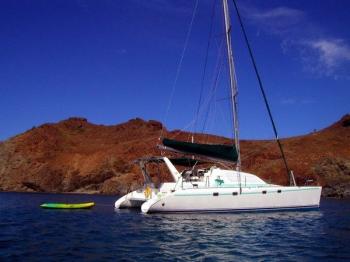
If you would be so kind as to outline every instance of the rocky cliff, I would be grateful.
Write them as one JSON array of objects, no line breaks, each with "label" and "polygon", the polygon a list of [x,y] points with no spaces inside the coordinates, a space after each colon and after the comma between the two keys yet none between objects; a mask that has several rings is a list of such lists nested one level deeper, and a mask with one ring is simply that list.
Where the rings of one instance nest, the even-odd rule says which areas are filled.
[{"label": "rocky cliff", "polygon": [[[118,194],[127,192],[142,184],[143,180],[139,168],[132,163],[135,158],[146,156],[159,155],[159,151],[156,147],[162,124],[156,121],[145,121],[141,119],[134,119],[122,124],[111,126],[96,125],[89,123],[85,118],[71,118],[58,123],[46,124],[31,129],[6,141],[0,143],[0,191],[64,192],[81,192],[111,194]],[[290,167],[294,172],[298,185],[319,184],[324,186],[323,196],[345,197],[350,195],[350,115],[346,115],[339,121],[327,128],[307,135],[283,139],[282,142]],[[287,180],[277,145],[274,141],[249,141],[241,141],[243,170],[256,174],[267,181],[275,183],[286,184]],[[230,143],[226,138],[209,135],[197,135],[196,140],[201,141],[219,142]],[[165,130],[170,138],[176,134],[179,139],[187,139],[188,133],[175,131],[169,132]]]}]

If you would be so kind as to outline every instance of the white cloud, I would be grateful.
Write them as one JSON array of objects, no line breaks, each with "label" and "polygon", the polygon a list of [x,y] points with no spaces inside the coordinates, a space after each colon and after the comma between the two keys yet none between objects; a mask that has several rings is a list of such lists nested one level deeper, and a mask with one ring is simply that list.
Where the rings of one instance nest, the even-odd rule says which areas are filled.
[{"label": "white cloud", "polygon": [[287,7],[279,7],[267,10],[258,12],[256,11],[250,15],[255,19],[262,20],[263,20],[284,19],[290,19],[289,23],[290,22],[294,23],[296,22],[304,16],[304,12],[300,10]]},{"label": "white cloud", "polygon": [[350,48],[345,39],[337,38],[325,33],[323,29],[318,24],[313,22],[308,18],[306,13],[300,10],[284,6],[268,9],[260,9],[250,6],[251,7],[244,6],[243,9],[245,16],[249,22],[254,24],[259,29],[267,34],[271,34],[280,37],[281,41],[281,46],[283,53],[287,54],[291,51],[295,51],[299,54],[296,58],[302,63],[304,70],[318,76],[325,76],[337,78],[342,77],[348,77],[349,73],[345,68],[349,68],[350,56]]},{"label": "white cloud", "polygon": [[328,69],[332,69],[343,63],[343,62],[350,61],[350,48],[343,39],[319,39],[317,40],[309,41],[309,46],[318,52],[319,59]]},{"label": "white cloud", "polygon": [[260,10],[256,8],[252,7],[248,7],[244,6],[242,9],[247,19],[252,23],[259,26],[260,29],[268,33],[276,34],[281,35],[291,31],[292,28],[304,20],[305,16],[304,12],[300,10],[287,7],[284,6],[265,10]]},{"label": "white cloud", "polygon": [[302,61],[303,67],[306,72],[310,72],[319,77],[324,76],[332,77],[335,79],[344,78],[349,79],[350,55],[350,47],[344,39],[317,38],[313,39],[301,40],[293,45],[299,53],[300,58]]}]

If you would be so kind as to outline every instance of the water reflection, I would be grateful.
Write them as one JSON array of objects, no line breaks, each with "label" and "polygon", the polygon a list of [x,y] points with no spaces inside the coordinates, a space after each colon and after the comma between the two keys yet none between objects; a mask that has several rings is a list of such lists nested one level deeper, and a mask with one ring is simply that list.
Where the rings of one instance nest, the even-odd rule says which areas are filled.
[{"label": "water reflection", "polygon": [[50,260],[70,261],[74,259],[113,261],[117,260],[132,261],[148,260],[153,261],[210,261],[223,260],[227,261],[246,260],[319,260],[328,261],[334,259],[347,260],[350,256],[350,222],[349,218],[350,202],[328,200],[322,203],[320,211],[294,212],[241,213],[211,214],[154,214],[144,215],[138,210],[114,210],[113,205],[116,197],[76,195],[69,199],[76,201],[95,201],[97,206],[90,210],[46,210],[39,207],[42,202],[55,201],[71,197],[66,195],[30,194],[0,194],[0,257],[9,260],[35,260],[44,257]]},{"label": "water reflection", "polygon": [[[202,259],[209,258],[214,259],[241,258],[261,258],[274,257],[278,255],[279,249],[288,250],[292,251],[296,249],[303,249],[308,242],[307,238],[320,228],[320,222],[322,219],[322,213],[318,211],[311,211],[307,212],[280,212],[258,213],[222,214],[153,214],[144,216],[145,223],[143,225],[145,228],[152,229],[156,228],[157,233],[157,237],[152,239],[152,245],[166,254],[173,254],[183,249],[182,255],[185,260],[198,258]],[[300,238],[306,241],[301,245],[298,244]],[[143,233],[151,233],[151,229],[150,231]],[[275,249],[276,245],[280,248]]]}]

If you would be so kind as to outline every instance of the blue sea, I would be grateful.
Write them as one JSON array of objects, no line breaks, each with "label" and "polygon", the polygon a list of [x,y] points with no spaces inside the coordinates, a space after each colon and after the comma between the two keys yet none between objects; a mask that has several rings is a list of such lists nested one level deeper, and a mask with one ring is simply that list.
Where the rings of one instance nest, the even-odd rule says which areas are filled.
[{"label": "blue sea", "polygon": [[[256,213],[204,214],[143,214],[137,210],[114,210],[114,203],[117,197],[94,195],[14,193],[0,193],[0,261],[272,261],[350,261],[350,200],[322,199],[320,210],[299,212],[295,211]],[[89,210],[55,210],[43,209],[38,206],[44,202],[83,202],[94,201],[97,205]]]}]

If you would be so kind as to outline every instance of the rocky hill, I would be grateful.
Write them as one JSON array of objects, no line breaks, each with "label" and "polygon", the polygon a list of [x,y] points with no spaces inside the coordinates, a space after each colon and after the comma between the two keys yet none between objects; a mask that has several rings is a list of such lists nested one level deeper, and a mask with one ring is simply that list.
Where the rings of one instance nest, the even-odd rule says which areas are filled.
[{"label": "rocky hill", "polygon": [[[58,123],[42,125],[10,139],[0,143],[0,191],[64,192],[81,192],[111,194],[118,194],[127,192],[141,185],[143,181],[138,167],[133,164],[134,159],[145,156],[159,155],[159,151],[156,146],[162,125],[156,121],[145,121],[141,119],[134,119],[122,124],[111,126],[95,125],[82,118],[70,118]],[[319,184],[324,186],[323,195],[328,196],[341,197],[350,196],[350,115],[346,115],[339,121],[327,128],[307,135],[289,138],[282,141],[290,167],[294,172],[298,184]],[[287,180],[277,145],[274,141],[258,141],[241,141],[243,170],[256,174],[267,181],[275,183],[286,184]],[[197,135],[195,140],[200,141],[220,142],[229,143],[229,139],[210,135]],[[175,135],[181,139],[187,139],[188,133],[176,131],[169,132],[165,130],[169,138]]]}]

